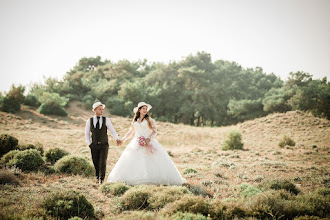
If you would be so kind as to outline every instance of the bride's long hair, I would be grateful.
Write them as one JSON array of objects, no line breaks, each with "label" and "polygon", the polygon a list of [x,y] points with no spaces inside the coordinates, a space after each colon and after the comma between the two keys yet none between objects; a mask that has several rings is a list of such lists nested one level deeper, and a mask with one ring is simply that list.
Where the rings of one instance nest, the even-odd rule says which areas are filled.
[{"label": "bride's long hair", "polygon": [[[140,112],[138,111],[144,106],[141,106],[135,114],[132,121],[131,125],[133,126],[134,122],[138,120],[140,116]],[[152,129],[152,125],[150,121],[150,115],[149,117],[148,112],[144,117],[141,122],[145,119],[147,120],[149,128]]]}]

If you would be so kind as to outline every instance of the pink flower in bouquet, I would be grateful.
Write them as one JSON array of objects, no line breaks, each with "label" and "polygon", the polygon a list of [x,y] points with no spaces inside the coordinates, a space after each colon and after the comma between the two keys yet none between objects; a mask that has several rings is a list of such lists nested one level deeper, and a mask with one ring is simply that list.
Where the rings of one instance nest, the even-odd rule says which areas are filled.
[{"label": "pink flower in bouquet", "polygon": [[138,138],[139,145],[141,146],[145,146],[146,145],[146,141],[144,137],[142,136]]}]

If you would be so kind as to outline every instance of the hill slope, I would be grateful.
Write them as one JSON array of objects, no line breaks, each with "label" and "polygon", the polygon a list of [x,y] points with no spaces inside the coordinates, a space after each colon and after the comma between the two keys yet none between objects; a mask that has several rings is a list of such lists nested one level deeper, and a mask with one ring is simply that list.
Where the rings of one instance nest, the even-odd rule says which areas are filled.
[{"label": "hill slope", "polygon": [[[305,193],[323,186],[329,187],[330,131],[330,121],[318,118],[303,112],[293,112],[271,114],[265,117],[230,126],[217,128],[203,127],[192,127],[187,125],[156,122],[158,129],[157,139],[167,151],[171,152],[173,160],[184,177],[193,185],[199,185],[212,194],[214,198],[237,198],[237,186],[242,183],[256,184],[273,179],[286,179],[294,183]],[[72,102],[67,109],[69,113],[68,117],[55,117],[45,116],[26,106],[16,115],[0,112],[0,133],[8,133],[19,139],[19,143],[42,143],[45,149],[60,147],[76,155],[82,156],[91,161],[90,151],[85,142],[84,135],[85,121],[92,115],[91,111],[85,110],[80,102]],[[33,175],[24,173],[22,182],[23,186],[17,191],[16,197],[28,194],[32,196],[37,194],[41,196],[47,192],[57,189],[71,189],[81,192],[107,216],[113,215],[115,198],[109,198],[102,194],[92,179],[61,175],[48,177],[41,173]],[[227,151],[221,150],[221,145],[226,133],[233,128],[241,131],[245,150]],[[116,146],[114,140],[110,137],[110,145],[107,170],[107,176],[118,159],[127,143],[120,147]],[[109,116],[119,136],[123,136],[128,129],[131,119],[114,116]],[[296,146],[279,148],[278,144],[283,135],[287,135],[296,141]],[[198,173],[183,174],[184,169],[195,169]],[[24,199],[20,203],[22,210],[29,201]],[[6,193],[2,190],[0,196],[6,197]],[[15,189],[8,188],[9,191],[16,192]],[[105,117],[110,114],[106,110]],[[32,205],[37,202],[33,201]]]}]

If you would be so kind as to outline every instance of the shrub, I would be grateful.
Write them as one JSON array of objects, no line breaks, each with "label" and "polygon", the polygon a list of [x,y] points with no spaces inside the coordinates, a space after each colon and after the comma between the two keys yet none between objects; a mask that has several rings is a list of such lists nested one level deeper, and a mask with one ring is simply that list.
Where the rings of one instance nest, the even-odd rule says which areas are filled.
[{"label": "shrub", "polygon": [[173,220],[211,220],[211,218],[210,217],[206,217],[201,214],[197,214],[186,212],[185,213],[181,212],[178,212],[173,215],[168,217],[166,217],[166,219]]},{"label": "shrub", "polygon": [[124,220],[151,220],[160,219],[157,217],[156,219],[156,215],[158,215],[154,212],[148,211],[130,211],[126,213],[123,213],[124,215],[117,216],[119,215],[112,217],[106,219],[109,220],[119,220],[117,219]]},{"label": "shrub", "polygon": [[279,143],[279,147],[283,148],[284,147],[287,145],[290,146],[295,146],[295,141],[289,137],[285,135],[284,135],[280,141]]},{"label": "shrub", "polygon": [[179,199],[184,195],[190,193],[186,187],[176,186],[159,186],[143,185],[133,187],[126,191],[124,195],[122,196],[121,201],[123,205],[123,209],[136,210],[142,209],[153,210],[163,208],[167,204]]},{"label": "shrub", "polygon": [[63,173],[67,173],[76,175],[93,176],[94,174],[94,167],[85,159],[84,158],[75,156],[67,155],[62,158],[55,163],[54,168],[57,171]]},{"label": "shrub", "polygon": [[11,172],[7,169],[0,169],[0,185],[7,184],[18,185],[19,183],[19,182],[16,176]]},{"label": "shrub", "polygon": [[252,216],[258,219],[276,219],[283,218],[283,216],[285,212],[286,207],[288,207],[290,203],[287,202],[286,198],[289,198],[287,194],[285,194],[285,191],[280,193],[276,191],[270,190],[272,191],[267,191],[263,193],[260,193],[251,198],[248,202],[249,202],[249,209],[247,212],[249,216]]},{"label": "shrub", "polygon": [[35,145],[31,144],[19,145],[17,146],[19,150],[23,151],[29,149],[35,149],[39,151],[42,157],[44,153],[43,145],[39,143]]},{"label": "shrub", "polygon": [[8,152],[12,150],[15,150],[17,145],[18,145],[18,140],[14,137],[10,135],[6,134],[1,134],[0,137],[0,156],[2,156]]},{"label": "shrub", "polygon": [[41,104],[42,105],[38,108],[38,112],[42,114],[48,115],[52,115],[67,116],[67,112],[64,109],[60,104],[56,102],[55,102],[52,101]]},{"label": "shrub", "polygon": [[242,136],[240,132],[241,131],[233,130],[229,132],[228,131],[226,139],[223,141],[222,148],[224,150],[230,150],[239,149],[243,149]]},{"label": "shrub", "polygon": [[197,171],[196,170],[191,168],[188,168],[184,170],[183,173],[186,174],[193,173],[197,173]]},{"label": "shrub", "polygon": [[243,184],[245,183],[241,184],[240,183],[239,187],[241,191],[240,192],[241,197],[246,198],[251,197],[261,192],[261,190],[259,190],[259,189],[248,184]]},{"label": "shrub", "polygon": [[148,200],[151,195],[151,191],[146,187],[142,185],[141,186],[137,186],[132,188],[125,193],[121,199],[121,202],[123,206],[122,208],[128,210],[137,210],[148,209],[149,207],[149,205]]},{"label": "shrub", "polygon": [[187,195],[176,201],[172,203],[167,204],[164,209],[164,212],[171,215],[172,214],[179,212],[187,212],[197,214],[201,214],[205,216],[207,216],[211,213],[212,209],[211,205],[208,200],[203,198],[204,197],[198,196]]},{"label": "shrub", "polygon": [[43,201],[42,206],[46,211],[50,215],[54,217],[62,219],[62,218],[67,219],[71,217],[89,218],[94,217],[94,208],[90,202],[88,202],[86,198],[82,195],[74,191],[70,191],[66,192],[57,192],[50,195]]},{"label": "shrub", "polygon": [[192,194],[191,193],[186,187],[178,186],[164,186],[160,187],[154,187],[152,191],[152,194],[148,200],[149,205],[151,209],[158,209],[162,208],[167,204],[175,201],[181,199],[184,195],[188,194]]},{"label": "shrub", "polygon": [[24,104],[29,106],[38,107],[40,104],[36,97],[33,95],[29,94],[25,97]]},{"label": "shrub", "polygon": [[59,148],[52,148],[54,149],[50,149],[45,153],[46,161],[49,162],[53,164],[63,157],[69,154],[69,153],[64,150],[63,150]]},{"label": "shrub", "polygon": [[187,186],[189,190],[189,191],[193,193],[194,195],[198,196],[200,195],[204,197],[212,197],[212,195],[206,191],[203,187],[196,185],[189,185]]},{"label": "shrub", "polygon": [[297,195],[300,191],[295,185],[290,182],[286,180],[274,180],[267,183],[264,183],[264,187],[267,189],[280,190],[282,189],[287,191],[293,194]]},{"label": "shrub", "polygon": [[16,113],[16,112],[20,111],[21,105],[20,107],[20,103],[17,100],[13,99],[8,96],[5,96],[0,98],[0,110],[4,112],[12,113]]},{"label": "shrub", "polygon": [[21,151],[17,150],[13,150],[11,151],[10,151],[4,155],[3,156],[1,159],[1,165],[7,165],[10,160],[14,159],[15,155],[19,152]]},{"label": "shrub", "polygon": [[103,184],[101,187],[101,191],[106,194],[108,194],[116,196],[120,196],[124,194],[130,187],[123,183],[106,183],[108,184]]},{"label": "shrub", "polygon": [[82,218],[75,216],[76,217],[72,217],[67,220],[84,220]]},{"label": "shrub", "polygon": [[38,168],[44,164],[44,161],[39,152],[40,151],[38,151],[34,149],[30,149],[28,150],[20,151],[16,153],[14,153],[14,157],[6,164],[9,166],[14,166],[22,170],[23,171],[31,171],[38,170]]}]

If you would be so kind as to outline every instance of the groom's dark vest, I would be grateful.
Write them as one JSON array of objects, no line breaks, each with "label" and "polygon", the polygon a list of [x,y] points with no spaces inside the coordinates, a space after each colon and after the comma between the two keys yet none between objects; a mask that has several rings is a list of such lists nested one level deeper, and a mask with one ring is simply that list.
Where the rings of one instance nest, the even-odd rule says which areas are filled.
[{"label": "groom's dark vest", "polygon": [[99,129],[99,126],[96,126],[96,128],[94,128],[93,118],[90,118],[90,130],[92,133],[92,143],[96,145],[97,144],[108,144],[108,139],[106,123],[106,117],[102,117],[103,120],[101,129]]}]

